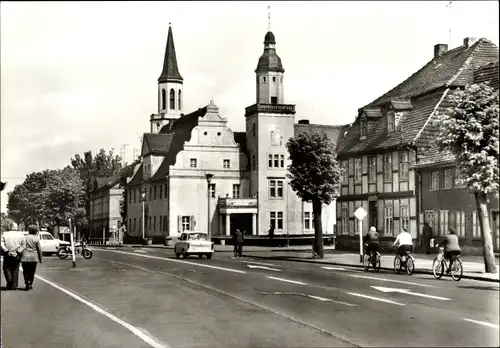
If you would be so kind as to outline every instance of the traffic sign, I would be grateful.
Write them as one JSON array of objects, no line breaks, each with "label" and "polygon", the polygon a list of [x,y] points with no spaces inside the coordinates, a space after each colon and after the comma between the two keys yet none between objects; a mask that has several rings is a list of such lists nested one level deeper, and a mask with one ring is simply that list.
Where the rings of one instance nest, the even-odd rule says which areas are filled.
[{"label": "traffic sign", "polygon": [[355,211],[354,215],[358,220],[362,220],[366,217],[367,213],[362,207],[360,207]]}]

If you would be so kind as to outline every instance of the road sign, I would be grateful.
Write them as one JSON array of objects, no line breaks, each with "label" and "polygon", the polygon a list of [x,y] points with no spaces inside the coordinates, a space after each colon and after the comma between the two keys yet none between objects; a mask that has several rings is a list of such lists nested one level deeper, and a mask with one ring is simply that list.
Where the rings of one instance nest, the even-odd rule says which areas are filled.
[{"label": "road sign", "polygon": [[358,220],[362,220],[366,217],[367,213],[362,207],[360,207],[355,211],[354,215]]}]

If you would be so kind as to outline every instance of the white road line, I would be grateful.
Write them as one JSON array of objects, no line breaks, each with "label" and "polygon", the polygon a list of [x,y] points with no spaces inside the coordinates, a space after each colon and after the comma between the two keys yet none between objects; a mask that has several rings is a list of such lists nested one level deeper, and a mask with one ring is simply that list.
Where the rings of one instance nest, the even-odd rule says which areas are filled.
[{"label": "white road line", "polygon": [[349,294],[354,296],[366,298],[382,302],[389,303],[401,306],[406,306],[406,304],[404,304],[397,302],[389,300],[371,296],[366,295],[357,293],[347,292]]},{"label": "white road line", "polygon": [[412,282],[403,281],[399,280],[388,279],[376,277],[367,276],[359,275],[348,274],[348,276],[358,278],[370,279],[375,280],[389,282],[406,284],[419,286],[426,287],[430,287],[437,288],[437,286],[430,285]]},{"label": "white road line", "polygon": [[157,348],[171,348],[168,345],[159,343],[159,342],[136,327],[122,320],[117,317],[94,304],[88,301],[76,294],[70,291],[65,289],[58,285],[40,276],[36,275],[35,277],[40,280],[63,292],[72,297],[78,301],[88,306],[97,312],[107,317],[116,323],[124,327],[130,331],[152,347]]},{"label": "white road line", "polygon": [[466,318],[462,318],[463,320],[477,324],[485,326],[499,330],[499,326],[498,324],[494,324],[483,321],[479,321],[471,319]]},{"label": "white road line", "polygon": [[290,280],[276,277],[268,276],[267,278],[280,281],[287,282],[300,285],[306,285],[308,284],[298,281]]},{"label": "white road line", "polygon": [[311,298],[325,302],[331,302],[341,304],[352,307],[356,307],[357,305],[344,302],[321,297],[312,295],[306,295],[310,298]]},{"label": "white road line", "polygon": [[345,270],[345,268],[337,267],[324,266],[325,267],[321,267],[324,269],[329,270]]},{"label": "white road line", "polygon": [[[143,250],[134,250],[135,253],[147,253],[147,251]],[[111,249],[106,249],[109,250],[113,250]]]},{"label": "white road line", "polygon": [[243,263],[247,263],[260,265],[267,266],[273,266],[277,267],[277,265],[268,263],[265,263],[253,261],[242,261]]},{"label": "white road line", "polygon": [[264,269],[274,271],[281,272],[281,269],[278,269],[264,266],[248,264],[246,266],[252,269],[256,268],[260,269]]},{"label": "white road line", "polygon": [[204,264],[174,259],[149,255],[141,255],[127,252],[111,250],[97,249],[100,251],[118,253],[140,257],[155,259],[173,262],[184,264],[187,264],[196,266],[209,268],[221,270],[231,272],[244,274],[247,272],[245,271],[244,271],[232,269],[221,267]]}]

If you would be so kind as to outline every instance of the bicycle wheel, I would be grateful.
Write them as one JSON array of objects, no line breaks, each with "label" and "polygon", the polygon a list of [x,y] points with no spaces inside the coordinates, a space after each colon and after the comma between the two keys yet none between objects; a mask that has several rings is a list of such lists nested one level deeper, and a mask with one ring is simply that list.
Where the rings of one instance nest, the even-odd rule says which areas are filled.
[{"label": "bicycle wheel", "polygon": [[454,258],[456,259],[453,259],[451,267],[451,276],[453,280],[458,281],[462,278],[463,273],[463,269],[461,260],[458,258]]},{"label": "bicycle wheel", "polygon": [[370,262],[371,262],[370,258],[368,254],[364,254],[363,261],[363,266],[366,271],[368,271],[370,266]]},{"label": "bicycle wheel", "polygon": [[374,271],[377,272],[380,270],[381,262],[380,255],[377,251],[376,256],[376,261],[374,263]]},{"label": "bicycle wheel", "polygon": [[436,279],[440,279],[443,276],[444,272],[445,264],[444,266],[444,261],[439,261],[436,257],[433,262],[433,267],[432,265],[433,273],[433,274]]},{"label": "bicycle wheel", "polygon": [[412,256],[408,256],[406,262],[406,271],[408,275],[412,275],[413,274],[415,269],[415,265],[414,260]]},{"label": "bicycle wheel", "polygon": [[396,255],[394,261],[394,271],[399,274],[401,271],[402,266],[401,259],[399,255]]}]

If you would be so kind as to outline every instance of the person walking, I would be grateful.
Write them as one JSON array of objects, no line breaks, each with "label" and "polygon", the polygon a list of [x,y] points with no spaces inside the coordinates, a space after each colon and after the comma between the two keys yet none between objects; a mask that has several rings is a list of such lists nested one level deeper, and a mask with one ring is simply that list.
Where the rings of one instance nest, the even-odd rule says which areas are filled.
[{"label": "person walking", "polygon": [[234,241],[236,248],[235,256],[243,257],[242,256],[242,251],[244,239],[244,237],[242,233],[239,229],[236,229],[234,236]]},{"label": "person walking", "polygon": [[423,223],[425,224],[424,225],[422,231],[424,242],[425,252],[426,254],[430,254],[430,240],[432,237],[432,232],[433,234],[432,228],[427,221]]},{"label": "person walking", "polygon": [[25,240],[22,232],[13,231],[11,232],[6,232],[2,233],[1,240],[1,248],[4,252],[3,269],[4,274],[6,281],[8,290],[13,290],[17,289],[18,285],[19,270],[20,264],[21,255],[25,247]]},{"label": "person walking", "polygon": [[25,236],[25,248],[22,254],[21,261],[23,269],[23,274],[25,282],[25,291],[28,291],[33,288],[33,283],[37,265],[37,261],[38,262],[42,263],[42,253],[40,241],[39,237],[37,236],[38,230],[37,226],[31,224],[28,228],[28,232],[29,234]]}]

